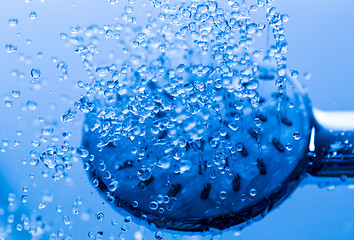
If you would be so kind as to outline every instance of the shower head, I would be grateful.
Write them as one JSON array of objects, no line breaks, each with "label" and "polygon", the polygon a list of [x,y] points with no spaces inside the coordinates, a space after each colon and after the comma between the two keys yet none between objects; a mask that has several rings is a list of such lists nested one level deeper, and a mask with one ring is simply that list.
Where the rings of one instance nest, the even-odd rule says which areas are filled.
[{"label": "shower head", "polygon": [[[190,232],[207,231],[214,228],[222,230],[236,225],[242,227],[253,221],[260,219],[277,206],[295,189],[307,171],[315,175],[338,176],[346,174],[350,176],[353,157],[351,141],[353,137],[351,133],[339,134],[325,131],[314,119],[310,102],[296,80],[288,76],[280,87],[275,85],[277,74],[271,67],[261,67],[257,66],[257,86],[258,101],[254,102],[254,97],[238,96],[223,85],[222,80],[219,84],[213,84],[213,96],[206,96],[204,100],[194,96],[192,92],[208,87],[207,80],[192,76],[181,90],[190,101],[183,101],[162,90],[158,82],[147,82],[146,88],[156,100],[144,99],[139,102],[144,106],[153,109],[153,114],[141,119],[145,113],[141,112],[127,120],[111,113],[110,110],[87,114],[82,145],[92,154],[84,159],[85,167],[93,183],[110,204],[120,211],[124,211],[157,227]],[[117,94],[120,104],[115,106],[122,114],[137,111],[133,98]],[[340,140],[342,152],[334,157],[329,147]],[[253,89],[252,81],[248,81],[243,87]],[[317,151],[310,146],[316,141]],[[165,103],[170,103],[169,107],[161,108]],[[314,136],[315,131],[319,133],[320,138]],[[106,135],[115,136],[108,139]],[[193,97],[199,99],[193,102]],[[208,97],[214,100],[208,102]]]}]

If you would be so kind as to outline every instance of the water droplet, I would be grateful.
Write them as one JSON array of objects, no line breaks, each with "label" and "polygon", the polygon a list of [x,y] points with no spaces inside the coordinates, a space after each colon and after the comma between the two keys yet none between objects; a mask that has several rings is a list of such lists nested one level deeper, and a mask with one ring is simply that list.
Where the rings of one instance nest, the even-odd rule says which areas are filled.
[{"label": "water droplet", "polygon": [[288,143],[286,145],[286,149],[289,151],[293,150],[292,149],[292,144]]},{"label": "water droplet", "polygon": [[36,19],[37,17],[37,13],[33,11],[29,14],[29,18],[32,20]]},{"label": "water droplet", "polygon": [[151,201],[149,205],[149,208],[152,210],[156,210],[158,207],[158,203],[154,201]]},{"label": "water droplet", "polygon": [[28,199],[28,196],[26,195],[22,195],[21,198],[21,202],[23,203],[27,203]]},{"label": "water droplet", "polygon": [[311,76],[311,73],[307,72],[303,74],[305,75],[304,76],[305,80],[310,80]]},{"label": "water droplet", "polygon": [[10,27],[15,27],[18,23],[18,19],[14,18],[11,18],[11,20],[10,18],[8,22]]},{"label": "water droplet", "polygon": [[249,194],[251,195],[249,196],[255,197],[257,193],[256,189],[251,189]]},{"label": "water droplet", "polygon": [[37,103],[32,101],[27,101],[27,109],[31,110],[32,111],[36,110],[37,108]]},{"label": "water droplet", "polygon": [[296,131],[293,135],[293,138],[296,140],[300,140],[301,138],[301,133],[297,132]]},{"label": "water droplet", "polygon": [[287,14],[283,14],[281,17],[282,22],[286,23],[287,22],[289,21],[289,16]]},{"label": "water droplet", "polygon": [[111,182],[108,186],[108,190],[112,192],[116,191],[116,190],[118,186],[118,182],[116,181]]},{"label": "water droplet", "polygon": [[96,215],[96,218],[100,221],[102,221],[104,217],[104,214],[102,212],[98,212]]},{"label": "water droplet", "polygon": [[42,135],[46,136],[50,136],[53,132],[54,131],[53,127],[45,127],[41,129],[41,131]]},{"label": "water droplet", "polygon": [[291,76],[296,79],[299,77],[299,72],[295,70],[294,69],[291,73]]},{"label": "water droplet", "polygon": [[152,177],[151,169],[143,168],[139,169],[139,170],[137,174],[138,178],[142,181],[146,181],[146,180],[150,179],[151,175]]},{"label": "water droplet", "polygon": [[63,220],[65,225],[69,225],[71,222],[69,217],[67,216],[63,216]]},{"label": "water droplet", "polygon": [[227,193],[225,191],[221,191],[219,195],[220,199],[225,200],[227,196]]},{"label": "water droplet", "polygon": [[6,52],[9,53],[13,53],[17,51],[17,46],[12,44],[6,44],[5,47]]},{"label": "water droplet", "polygon": [[21,94],[20,90],[13,90],[12,92],[12,96],[16,98],[20,96]]},{"label": "water droplet", "polygon": [[63,211],[63,207],[61,205],[57,205],[56,207],[56,211],[59,213],[61,213]]},{"label": "water droplet", "polygon": [[155,238],[158,240],[163,240],[164,238],[164,234],[160,231],[159,231],[155,233]]},{"label": "water droplet", "polygon": [[33,68],[31,71],[31,75],[33,79],[38,79],[40,77],[41,73],[39,69],[37,69]]},{"label": "water droplet", "polygon": [[5,106],[8,107],[12,107],[13,105],[13,101],[9,100],[5,100]]}]

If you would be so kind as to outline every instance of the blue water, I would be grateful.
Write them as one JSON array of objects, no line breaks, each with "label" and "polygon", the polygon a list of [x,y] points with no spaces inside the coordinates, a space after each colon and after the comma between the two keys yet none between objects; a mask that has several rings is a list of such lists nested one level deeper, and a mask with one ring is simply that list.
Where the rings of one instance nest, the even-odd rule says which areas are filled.
[{"label": "blue water", "polygon": [[[0,79],[1,83],[0,124],[0,141],[6,138],[9,143],[6,152],[0,153],[1,178],[2,180],[0,208],[7,208],[9,192],[15,194],[15,205],[22,206],[18,212],[30,213],[34,211],[48,221],[48,233],[43,234],[43,239],[48,239],[50,234],[61,228],[64,236],[71,235],[73,239],[89,239],[89,232],[96,233],[103,230],[103,239],[108,239],[112,233],[116,240],[122,231],[127,239],[134,239],[134,233],[140,228],[132,223],[127,223],[104,202],[88,182],[80,160],[73,161],[72,171],[69,178],[53,182],[50,172],[46,178],[46,168],[40,165],[31,166],[29,150],[34,148],[30,140],[39,139],[41,130],[55,128],[57,132],[68,131],[72,133],[70,142],[76,144],[80,143],[82,115],[77,120],[64,126],[60,122],[60,116],[84,93],[77,86],[77,81],[86,79],[79,56],[66,46],[60,35],[63,32],[68,32],[71,26],[103,25],[112,23],[122,10],[126,3],[112,5],[104,0],[60,1],[6,1],[0,2]],[[352,29],[354,3],[348,0],[339,2],[335,1],[277,1],[273,4],[291,17],[286,26],[286,34],[289,44],[289,50],[287,55],[289,68],[299,70],[301,83],[308,87],[314,106],[324,110],[350,110],[354,109],[352,93],[354,74],[350,69],[354,61],[354,33]],[[352,239],[354,235],[354,212],[352,208],[354,197],[354,190],[347,187],[338,187],[332,191],[320,189],[316,186],[306,186],[298,189],[286,202],[260,222],[255,223],[241,232],[228,232],[223,235],[223,239],[244,239]],[[14,229],[11,235],[13,239],[29,239],[28,235],[23,236],[24,230],[18,231]],[[40,82],[32,82],[31,69],[41,69]],[[140,233],[145,239],[154,239],[155,232],[144,228]],[[7,44],[16,45],[17,51],[8,54],[5,50]],[[5,213],[0,220],[0,228],[10,221]],[[67,80],[65,69],[56,67],[62,62],[67,66]],[[29,198],[26,203],[20,204],[22,194]],[[17,18],[19,22],[13,27],[9,20]],[[311,72],[311,77],[308,81],[303,77],[306,72]],[[20,90],[21,94],[17,97],[15,90]],[[23,190],[24,186],[28,187],[28,193]],[[125,224],[130,229],[125,232]],[[80,214],[74,214],[77,208]],[[166,237],[170,239],[171,235],[167,233]],[[140,239],[138,233],[135,238]]]}]

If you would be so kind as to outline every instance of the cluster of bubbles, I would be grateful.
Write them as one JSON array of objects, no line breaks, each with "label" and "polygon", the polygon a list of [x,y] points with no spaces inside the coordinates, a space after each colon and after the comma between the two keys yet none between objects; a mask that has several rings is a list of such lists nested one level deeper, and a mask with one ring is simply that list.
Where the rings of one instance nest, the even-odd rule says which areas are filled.
[{"label": "cluster of bubbles", "polygon": [[[182,161],[186,145],[200,145],[202,139],[209,135],[209,144],[214,148],[219,149],[215,157],[216,165],[223,160],[222,151],[229,151],[229,147],[224,139],[227,134],[244,130],[240,120],[243,115],[235,114],[234,120],[230,120],[229,112],[241,112],[246,102],[250,101],[253,108],[258,109],[261,99],[258,90],[259,64],[274,64],[277,75],[275,82],[281,97],[286,92],[285,85],[287,70],[287,60],[285,56],[287,48],[283,24],[289,20],[288,16],[279,13],[269,0],[265,1],[259,0],[258,3],[250,6],[236,1],[228,1],[224,8],[215,1],[196,1],[179,3],[174,5],[167,1],[150,1],[151,5],[159,11],[151,11],[146,13],[147,24],[140,26],[134,14],[134,0],[126,7],[120,21],[114,24],[101,26],[94,25],[84,28],[73,26],[68,34],[62,33],[61,38],[70,43],[81,58],[87,74],[87,81],[78,81],[78,86],[86,91],[86,95],[82,96],[60,119],[64,122],[69,122],[75,119],[75,115],[80,112],[88,115],[88,131],[98,133],[98,149],[125,139],[133,143],[135,139],[143,139],[151,145],[163,146],[163,150],[169,157],[169,161],[159,162],[153,157],[149,158],[143,143],[136,143],[132,152],[143,166],[136,174],[141,181],[149,181],[154,167],[171,168],[176,174],[190,170],[192,161]],[[104,51],[101,45],[112,40],[116,46],[116,51],[108,54],[113,62],[103,65],[100,57]],[[82,147],[78,152],[82,157],[91,159],[84,165],[87,171],[95,157]],[[265,7],[266,17],[257,22],[251,15]],[[225,94],[232,97],[232,106],[224,106],[219,103],[225,99]],[[154,199],[149,204],[150,209],[164,211]],[[267,38],[267,45],[256,48],[257,39]],[[113,179],[108,188],[113,193],[119,184]],[[254,118],[255,131],[260,131],[261,119]],[[243,143],[238,143],[234,151],[243,152]],[[220,201],[227,199],[227,192],[220,192]],[[257,189],[250,189],[249,196],[256,197]],[[99,180],[94,179],[93,185],[99,187]],[[273,40],[269,40],[268,34],[273,34]],[[172,167],[171,159],[178,164]],[[294,78],[299,74],[293,73]]]},{"label": "cluster of bubbles", "polygon": [[[178,3],[174,5],[168,1],[151,0],[150,4],[158,11],[150,11],[143,17],[147,19],[146,25],[139,25],[135,16],[133,0],[130,0],[118,23],[102,26],[92,25],[85,28],[73,26],[68,33],[61,33],[60,37],[74,47],[75,51],[80,57],[87,74],[87,81],[81,80],[76,85],[87,92],[72,107],[62,114],[61,120],[64,124],[73,121],[79,112],[89,115],[89,130],[99,134],[99,142],[96,148],[102,148],[123,138],[132,141],[137,138],[144,138],[152,145],[164,145],[164,151],[179,163],[175,172],[182,173],[190,168],[191,162],[177,161],[183,158],[185,145],[194,143],[196,149],[206,134],[210,134],[209,145],[216,147],[231,149],[222,140],[229,132],[242,131],[241,116],[236,114],[230,122],[226,111],[241,112],[248,99],[255,110],[259,106],[261,98],[258,92],[258,72],[259,63],[275,63],[277,75],[275,82],[280,93],[285,93],[284,84],[286,80],[287,66],[286,54],[287,46],[283,24],[288,21],[288,15],[280,14],[272,4],[273,0],[258,0],[257,4],[249,5],[232,0],[227,1],[227,6],[222,7],[217,1],[205,0]],[[70,144],[70,132],[64,131],[61,137],[53,136],[53,126],[49,125],[42,128],[40,140],[32,140],[32,146],[37,149],[48,137],[50,142],[45,152],[31,150],[29,163],[34,166],[41,163],[53,172],[52,177],[55,181],[65,178],[72,166],[72,160],[78,156],[89,160],[84,166],[85,170],[89,170],[94,157],[88,150],[82,147],[75,147]],[[142,182],[151,178],[151,172],[155,167],[170,168],[170,162],[157,162],[153,158],[148,159],[143,148],[136,146],[133,153],[143,164],[137,175]],[[16,226],[18,231],[28,230],[34,236],[44,231],[42,219],[38,216],[33,221],[24,216],[23,223]],[[101,62],[102,44],[112,40],[116,46],[116,52],[107,54],[113,60],[103,66]],[[68,78],[67,63],[53,59],[60,73],[60,79],[64,80]],[[232,95],[234,105],[227,109],[222,109],[220,103],[225,95]],[[30,72],[34,84],[41,79],[41,70],[33,67]],[[264,8],[267,15],[258,22],[251,15]],[[149,202],[149,209],[163,211],[159,207],[165,200]],[[205,122],[215,116],[213,129],[218,129],[211,135]],[[91,239],[102,239],[103,232],[89,232],[87,236]],[[6,52],[13,53],[17,51],[17,45],[5,44]],[[257,49],[255,45],[262,37],[267,39],[268,44]],[[36,110],[37,106],[36,102],[29,100],[27,104],[27,110]],[[11,96],[16,99],[21,96],[21,90],[13,89]],[[221,201],[228,198],[227,191],[219,191],[219,197]],[[114,192],[120,183],[112,181],[109,191]],[[166,238],[161,231],[156,231],[155,238],[159,240]],[[9,19],[9,27],[15,27],[18,23],[18,19]],[[58,231],[49,239],[56,239],[64,235],[63,231]],[[103,212],[96,212],[97,221],[101,221],[105,218]],[[63,216],[64,225],[71,225],[70,217]],[[29,16],[32,21],[37,18],[37,12],[31,12]],[[5,101],[6,107],[11,107],[13,103],[10,98]],[[256,129],[260,129],[259,118],[254,118]],[[234,150],[241,152],[244,147],[239,143]],[[177,199],[171,196],[166,203],[173,204]],[[249,195],[254,197],[257,193],[257,189],[251,189]],[[22,203],[26,203],[28,198],[25,192],[21,199]],[[300,73],[293,71],[290,75],[296,79]],[[124,233],[130,228],[124,224],[121,229]],[[300,139],[300,133],[294,133],[294,139]],[[5,147],[9,144],[5,138],[1,144]],[[267,34],[273,34],[274,41],[268,39]],[[107,0],[112,4],[117,4],[118,0]],[[38,208],[46,208],[44,201]],[[129,223],[132,219],[128,217],[124,222]],[[140,202],[136,201],[133,206],[138,207]],[[97,180],[92,183],[98,187]],[[57,211],[62,211],[59,205]],[[12,195],[9,199],[11,205]],[[10,216],[8,222],[12,221]]]}]

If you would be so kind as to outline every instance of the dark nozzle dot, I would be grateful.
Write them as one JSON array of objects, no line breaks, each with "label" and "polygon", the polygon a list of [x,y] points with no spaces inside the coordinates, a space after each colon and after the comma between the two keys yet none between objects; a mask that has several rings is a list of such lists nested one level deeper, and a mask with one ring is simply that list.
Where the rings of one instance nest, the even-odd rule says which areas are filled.
[{"label": "dark nozzle dot", "polygon": [[174,197],[179,193],[182,188],[182,185],[178,183],[179,184],[172,184],[170,190],[169,188],[167,196],[168,195],[170,197]]},{"label": "dark nozzle dot", "polygon": [[200,198],[203,200],[207,200],[209,196],[212,185],[210,183],[206,183],[205,185],[204,183],[203,189],[201,193]]},{"label": "dark nozzle dot", "polygon": [[257,140],[257,134],[254,130],[253,128],[249,128],[248,131],[248,132],[251,136]]},{"label": "dark nozzle dot", "polygon": [[168,131],[167,130],[163,130],[159,135],[158,138],[161,139],[165,138],[167,135]]},{"label": "dark nozzle dot", "polygon": [[154,178],[152,175],[150,178],[144,181],[140,181],[138,185],[139,188],[143,190],[154,180]]},{"label": "dark nozzle dot", "polygon": [[162,118],[166,116],[167,115],[166,112],[160,111],[156,114],[157,119],[158,118]]},{"label": "dark nozzle dot", "polygon": [[240,186],[240,176],[237,174],[236,174],[233,179],[232,184],[233,191],[237,192],[238,190],[239,192]]},{"label": "dark nozzle dot", "polygon": [[278,151],[283,152],[285,151],[285,149],[283,145],[284,144],[281,144],[279,140],[277,138],[273,138],[272,142],[274,146],[275,146]]},{"label": "dark nozzle dot", "polygon": [[262,80],[266,81],[270,81],[276,78],[275,77],[273,74],[267,73],[265,73],[261,75],[258,77]]},{"label": "dark nozzle dot", "polygon": [[265,175],[267,172],[265,164],[263,160],[261,159],[257,159],[257,166],[261,175]]},{"label": "dark nozzle dot", "polygon": [[259,102],[261,104],[267,101],[266,100],[264,97],[260,97]]},{"label": "dark nozzle dot", "polygon": [[120,165],[118,170],[122,170],[133,166],[133,161],[132,160],[128,160],[124,162],[123,165]]},{"label": "dark nozzle dot", "polygon": [[283,97],[283,101],[289,101],[289,97],[288,96],[278,92],[273,92],[271,96],[276,99],[278,99],[282,96]]},{"label": "dark nozzle dot", "polygon": [[243,144],[242,151],[241,149],[240,153],[243,157],[247,157],[248,156],[248,152],[244,145]]},{"label": "dark nozzle dot", "polygon": [[206,161],[202,158],[199,162],[199,175],[203,175],[203,172],[204,174],[207,168],[207,164]]},{"label": "dark nozzle dot", "polygon": [[282,117],[281,122],[286,125],[288,126],[292,126],[292,124],[293,124],[291,120],[286,117]]},{"label": "dark nozzle dot", "polygon": [[267,121],[267,117],[261,113],[257,113],[259,114],[256,114],[256,118],[258,118],[263,122]]}]

